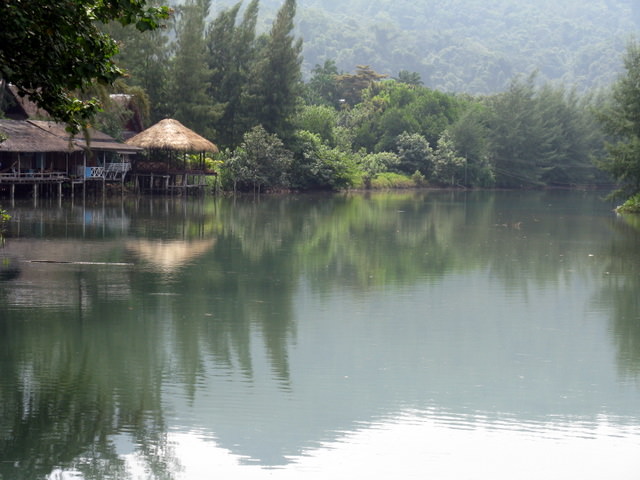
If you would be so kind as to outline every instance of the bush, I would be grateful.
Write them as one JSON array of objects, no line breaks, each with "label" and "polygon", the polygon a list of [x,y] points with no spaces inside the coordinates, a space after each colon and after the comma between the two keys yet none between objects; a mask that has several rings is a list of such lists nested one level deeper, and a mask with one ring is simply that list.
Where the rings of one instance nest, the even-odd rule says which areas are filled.
[{"label": "bush", "polygon": [[226,161],[227,172],[235,190],[241,190],[257,192],[287,188],[289,184],[288,174],[292,161],[292,153],[285,148],[281,140],[274,134],[270,134],[260,125],[245,133],[243,142]]},{"label": "bush", "polygon": [[5,227],[5,223],[11,218],[10,216],[4,209],[0,208],[0,241],[2,241],[3,237],[3,232]]},{"label": "bush", "polygon": [[335,190],[351,186],[355,175],[355,162],[352,154],[344,152],[337,148],[332,148],[324,143],[319,135],[305,130],[298,130],[293,143],[293,161],[290,167],[289,176],[292,188],[303,190]]},{"label": "bush", "polygon": [[371,181],[371,189],[390,189],[413,188],[417,186],[413,178],[401,174],[390,172],[386,172],[378,175]]},{"label": "bush", "polygon": [[640,213],[640,193],[631,197],[624,202],[621,206],[617,207],[616,211],[623,213]]}]

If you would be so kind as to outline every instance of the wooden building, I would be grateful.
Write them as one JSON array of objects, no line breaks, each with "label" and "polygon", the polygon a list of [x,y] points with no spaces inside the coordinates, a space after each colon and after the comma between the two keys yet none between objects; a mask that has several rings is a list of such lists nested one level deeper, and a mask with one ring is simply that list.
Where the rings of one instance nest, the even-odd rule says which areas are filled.
[{"label": "wooden building", "polygon": [[5,140],[0,142],[0,192],[7,191],[13,198],[17,187],[23,189],[28,185],[36,198],[42,190],[56,187],[57,195],[62,195],[63,184],[69,184],[73,190],[75,186],[81,185],[84,191],[89,181],[102,181],[103,192],[107,181],[118,181],[123,183],[127,174],[131,169],[130,156],[143,150],[134,146],[124,144],[103,133],[93,129],[89,130],[87,139],[83,136],[70,137],[63,124],[48,121],[0,119],[0,134]]}]

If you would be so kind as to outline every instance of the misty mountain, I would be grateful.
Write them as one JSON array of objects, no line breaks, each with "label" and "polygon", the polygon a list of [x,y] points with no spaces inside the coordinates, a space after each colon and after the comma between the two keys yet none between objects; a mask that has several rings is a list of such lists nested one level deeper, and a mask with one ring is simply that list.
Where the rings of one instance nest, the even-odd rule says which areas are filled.
[{"label": "misty mountain", "polygon": [[[540,81],[558,81],[584,89],[609,85],[621,68],[621,56],[628,41],[640,29],[640,3],[635,0],[481,0],[412,1],[407,0],[298,0],[297,33],[304,41],[304,73],[307,78],[314,67],[328,59],[335,60],[339,70],[352,73],[357,65],[369,65],[376,71],[394,77],[402,70],[419,73],[425,85],[439,90],[475,93],[490,93],[503,90],[514,76],[538,71]],[[262,0],[260,17],[266,29],[282,0]],[[232,0],[212,1],[211,16],[236,3]]]}]

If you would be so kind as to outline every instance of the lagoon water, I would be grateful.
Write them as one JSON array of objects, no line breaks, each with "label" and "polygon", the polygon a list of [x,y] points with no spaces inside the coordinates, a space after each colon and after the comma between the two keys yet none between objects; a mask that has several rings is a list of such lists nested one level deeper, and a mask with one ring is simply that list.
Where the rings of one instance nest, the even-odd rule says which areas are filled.
[{"label": "lagoon water", "polygon": [[602,192],[549,191],[541,192],[418,192],[227,198],[146,198],[53,203],[3,205],[13,215],[0,259],[0,480],[280,478],[591,479],[636,480],[640,465],[640,221],[614,215]]}]

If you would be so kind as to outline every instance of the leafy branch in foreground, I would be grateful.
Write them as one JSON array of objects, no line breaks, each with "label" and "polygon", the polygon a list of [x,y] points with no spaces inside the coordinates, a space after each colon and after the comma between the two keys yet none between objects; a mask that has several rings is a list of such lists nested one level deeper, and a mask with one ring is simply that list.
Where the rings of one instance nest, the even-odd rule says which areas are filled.
[{"label": "leafy branch in foreground", "polygon": [[75,92],[85,92],[93,83],[110,84],[125,73],[114,63],[113,58],[118,52],[118,46],[114,39],[99,30],[99,25],[115,21],[123,25],[134,25],[140,31],[153,30],[161,27],[161,21],[169,17],[170,11],[168,7],[148,7],[145,0],[61,0],[54,2],[47,0],[31,0],[27,2],[16,0],[4,0],[0,5],[0,78],[14,84],[21,95],[29,95],[34,102],[56,119],[67,123],[70,131],[77,133],[89,122],[100,108],[100,102],[97,98],[83,99]]}]

